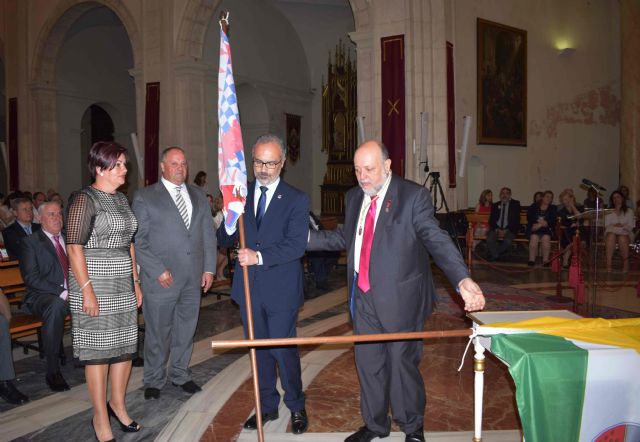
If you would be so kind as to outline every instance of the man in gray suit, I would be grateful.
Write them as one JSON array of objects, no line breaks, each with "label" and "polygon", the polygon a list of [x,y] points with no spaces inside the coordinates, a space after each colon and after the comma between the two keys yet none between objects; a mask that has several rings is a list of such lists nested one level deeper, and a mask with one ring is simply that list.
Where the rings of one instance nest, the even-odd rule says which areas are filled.
[{"label": "man in gray suit", "polygon": [[202,189],[186,183],[188,168],[184,151],[179,147],[170,147],[162,153],[160,166],[162,173],[161,181],[136,192],[132,207],[139,223],[138,231],[135,237],[135,245],[137,261],[141,268],[140,277],[144,295],[143,312],[145,320],[144,369],[145,399],[158,399],[167,374],[166,364],[168,359],[168,376],[172,383],[192,395],[202,389],[192,379],[188,366],[192,352],[202,290],[208,291],[212,283],[216,265],[216,241],[213,221],[206,196]]}]

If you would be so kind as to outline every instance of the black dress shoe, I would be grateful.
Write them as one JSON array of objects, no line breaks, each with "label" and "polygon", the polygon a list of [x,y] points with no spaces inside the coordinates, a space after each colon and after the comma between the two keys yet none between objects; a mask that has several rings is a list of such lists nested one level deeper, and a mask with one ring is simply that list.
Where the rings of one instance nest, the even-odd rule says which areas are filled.
[{"label": "black dress shoe", "polygon": [[295,412],[291,412],[291,426],[293,434],[302,434],[306,432],[308,428],[308,419],[305,408],[301,410]]},{"label": "black dress shoe", "polygon": [[6,380],[4,381],[0,381],[0,396],[6,401],[11,404],[19,405],[28,402],[28,397],[19,391],[15,386],[11,380]]},{"label": "black dress shoe", "polygon": [[425,442],[424,431],[423,427],[420,427],[419,429],[411,433],[406,435],[405,440],[405,442]]},{"label": "black dress shoe", "polygon": [[[257,417],[254,413],[244,424],[244,428],[249,430],[253,430],[257,429]],[[269,421],[277,420],[279,417],[278,411],[270,413],[262,413],[262,421],[263,425]]]},{"label": "black dress shoe", "polygon": [[150,387],[146,388],[144,394],[144,398],[147,400],[154,400],[159,399],[160,395],[160,390],[156,388]]},{"label": "black dress shoe", "polygon": [[133,421],[126,426],[118,417],[110,405],[110,404],[107,400],[107,409],[109,417],[114,417],[119,424],[122,431],[129,433],[138,432],[141,428],[139,424],[136,421],[132,420]]},{"label": "black dress shoe", "polygon": [[386,432],[386,434],[380,434],[370,430],[367,426],[363,426],[356,432],[351,435],[345,439],[345,442],[369,442],[375,438],[384,438],[388,436],[390,432]]},{"label": "black dress shoe", "polygon": [[52,391],[58,392],[67,391],[71,389],[59,371],[52,374],[47,374],[45,379],[47,384]]},{"label": "black dress shoe", "polygon": [[181,388],[186,392],[190,394],[194,394],[201,391],[201,387],[191,380],[181,385],[178,385],[174,383],[172,383],[173,385]]}]

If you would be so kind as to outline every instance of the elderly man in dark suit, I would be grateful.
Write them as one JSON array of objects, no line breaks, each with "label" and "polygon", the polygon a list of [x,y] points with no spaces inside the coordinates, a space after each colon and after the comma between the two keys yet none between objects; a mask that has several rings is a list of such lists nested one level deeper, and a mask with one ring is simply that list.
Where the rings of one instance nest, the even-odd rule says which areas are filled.
[{"label": "elderly man in dark suit", "polygon": [[69,313],[67,298],[69,264],[65,249],[65,240],[61,233],[63,225],[62,207],[56,202],[47,202],[40,205],[39,210],[42,229],[27,237],[22,240],[22,250],[20,262],[20,270],[27,289],[27,294],[24,300],[24,308],[33,314],[41,317],[43,321],[43,326],[41,330],[44,350],[47,364],[46,381],[52,391],[61,391],[70,390],[68,385],[60,372],[59,361],[65,318]]},{"label": "elderly man in dark suit", "polygon": [[14,223],[5,228],[2,233],[6,249],[10,259],[15,260],[19,260],[21,256],[22,247],[21,243],[22,239],[39,230],[41,225],[33,222],[34,217],[32,201],[29,198],[22,197],[11,200],[11,207],[16,219]]},{"label": "elderly man in dark suit", "polygon": [[[355,173],[359,186],[347,192],[345,199],[345,227],[332,231],[311,231],[308,250],[333,250],[346,249],[348,253],[348,277],[351,312],[355,334],[367,334],[422,331],[427,316],[431,313],[435,297],[433,280],[429,262],[430,255],[463,297],[467,311],[484,308],[484,298],[478,285],[469,278],[464,261],[446,233],[438,227],[429,193],[425,188],[393,175],[390,170],[391,164],[386,147],[374,141],[369,141],[360,146],[354,156]],[[365,425],[345,440],[349,442],[367,442],[377,437],[386,437],[390,432],[389,405],[394,419],[405,433],[407,442],[424,441],[423,420],[426,401],[424,385],[418,366],[422,355],[423,341],[399,341],[384,343],[359,344],[355,346],[355,355],[361,390],[361,412]]]},{"label": "elderly man in dark suit", "polygon": [[145,320],[144,367],[145,400],[158,399],[167,376],[166,364],[168,359],[168,376],[172,383],[191,395],[202,390],[193,380],[188,367],[193,348],[193,339],[197,323],[202,290],[208,291],[213,281],[217,256],[215,232],[208,201],[202,188],[185,183],[188,167],[184,151],[179,147],[170,147],[163,152],[161,158],[162,181],[138,191],[134,197],[132,207],[139,224],[135,239],[136,258],[141,269],[140,278],[144,295],[143,312]]},{"label": "elderly man in dark suit", "polygon": [[493,261],[498,260],[502,255],[509,251],[513,240],[518,233],[520,226],[520,202],[511,198],[511,189],[507,187],[503,187],[500,191],[500,201],[492,204],[489,222],[489,231],[487,235],[488,260]]},{"label": "elderly man in dark suit", "polygon": [[[283,338],[295,336],[298,310],[304,301],[302,258],[307,244],[309,200],[307,195],[284,182],[280,177],[286,154],[282,139],[274,135],[264,135],[258,138],[253,148],[253,168],[256,180],[249,184],[244,217],[245,221],[246,248],[239,249],[235,275],[240,275],[241,266],[248,266],[251,289],[255,338]],[[284,402],[291,412],[292,433],[303,434],[309,428],[302,388],[300,359],[297,347],[278,347],[257,350],[257,357],[263,422],[277,419],[280,396],[276,388],[277,370],[279,370],[282,387],[285,391]],[[232,298],[239,304],[243,322],[246,329],[246,315],[243,277],[237,277],[233,279]],[[222,246],[231,246],[238,236],[235,227],[228,230],[223,223],[218,230],[218,237]],[[243,426],[247,429],[257,429],[257,418],[253,414]]]}]

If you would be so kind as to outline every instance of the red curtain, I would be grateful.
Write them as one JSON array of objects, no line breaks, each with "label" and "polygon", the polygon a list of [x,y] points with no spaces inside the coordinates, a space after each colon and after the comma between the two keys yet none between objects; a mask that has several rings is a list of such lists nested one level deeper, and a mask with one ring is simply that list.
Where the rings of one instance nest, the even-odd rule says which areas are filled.
[{"label": "red curtain", "polygon": [[452,43],[448,42],[446,44],[446,68],[447,90],[447,122],[448,144],[448,164],[449,188],[456,188],[456,158],[455,135],[455,106],[454,73],[453,48]]},{"label": "red curtain", "polygon": [[158,181],[159,145],[158,143],[159,133],[159,114],[160,82],[146,83],[145,125],[144,152],[144,171],[145,185],[153,184]]},{"label": "red curtain", "polygon": [[405,167],[405,120],[406,116],[405,105],[405,79],[404,56],[404,35],[398,35],[381,38],[381,51],[382,73],[381,83],[382,89],[382,141],[388,149],[392,163],[391,167],[395,174],[404,177]]},{"label": "red curtain", "polygon": [[19,172],[18,149],[18,107],[17,98],[9,98],[8,117],[8,159],[9,163],[8,167],[9,173],[9,191],[15,190],[19,190]]}]

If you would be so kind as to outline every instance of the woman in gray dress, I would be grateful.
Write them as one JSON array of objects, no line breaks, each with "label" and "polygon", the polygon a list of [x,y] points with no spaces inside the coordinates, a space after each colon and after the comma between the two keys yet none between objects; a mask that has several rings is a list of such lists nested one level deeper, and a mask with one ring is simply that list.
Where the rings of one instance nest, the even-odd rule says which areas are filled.
[{"label": "woman in gray dress", "polygon": [[[113,440],[110,417],[115,417],[124,432],[137,432],[141,427],[127,415],[125,393],[131,370],[131,362],[137,351],[137,310],[143,301],[139,282],[132,239],[137,229],[137,222],[125,196],[116,190],[126,181],[126,149],[115,142],[97,142],[91,148],[88,159],[88,167],[95,181],[91,185],[71,195],[67,218],[67,248],[71,270],[69,274],[69,299],[72,316],[72,333],[74,357],[85,365],[85,376],[95,414],[91,421],[97,441]],[[106,399],[108,381],[112,382],[110,402]]]}]

